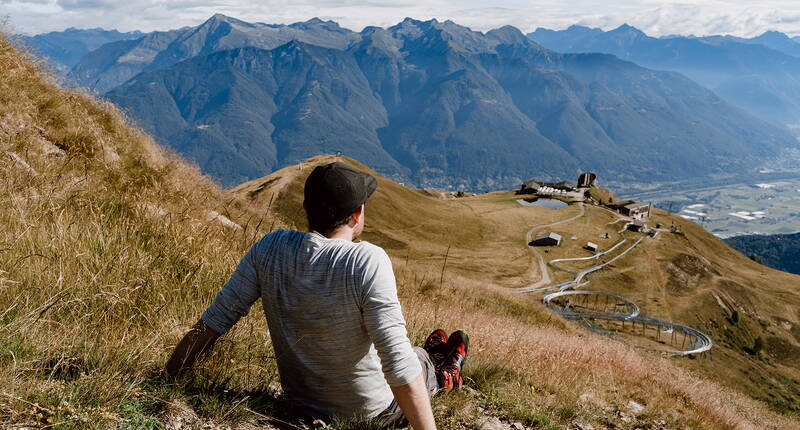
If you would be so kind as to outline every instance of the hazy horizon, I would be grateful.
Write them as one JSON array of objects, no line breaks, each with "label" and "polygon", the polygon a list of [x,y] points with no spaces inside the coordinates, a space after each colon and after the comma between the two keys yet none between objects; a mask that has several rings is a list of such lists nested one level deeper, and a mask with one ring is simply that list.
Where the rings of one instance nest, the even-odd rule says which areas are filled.
[{"label": "hazy horizon", "polygon": [[769,30],[780,31],[790,36],[800,35],[800,4],[786,0],[774,0],[755,6],[745,2],[728,0],[701,1],[642,1],[614,0],[600,3],[580,0],[569,5],[551,0],[532,5],[522,0],[502,0],[489,7],[482,7],[486,3],[475,1],[434,0],[425,2],[407,0],[354,0],[339,2],[324,0],[306,0],[291,2],[274,0],[257,4],[236,0],[184,0],[169,2],[150,0],[133,0],[122,4],[108,0],[0,0],[0,17],[6,17],[8,30],[26,34],[36,34],[75,28],[94,28],[115,29],[123,32],[137,30],[145,32],[198,25],[217,12],[245,21],[284,24],[305,21],[314,17],[335,22],[357,32],[370,25],[384,27],[391,26],[404,18],[450,20],[475,30],[485,31],[511,24],[527,34],[539,27],[560,30],[576,24],[609,30],[627,23],[653,36],[680,35],[732,35],[752,38]]}]

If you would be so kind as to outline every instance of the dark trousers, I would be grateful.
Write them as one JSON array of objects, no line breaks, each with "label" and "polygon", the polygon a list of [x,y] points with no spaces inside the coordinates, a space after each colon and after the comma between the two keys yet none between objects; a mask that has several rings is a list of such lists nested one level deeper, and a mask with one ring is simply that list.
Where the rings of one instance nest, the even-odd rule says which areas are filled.
[{"label": "dark trousers", "polygon": [[[425,381],[429,396],[432,397],[439,391],[439,387],[437,379],[434,364],[426,350],[420,347],[413,347],[422,367],[422,374]],[[393,400],[387,409],[376,418],[384,423],[386,428],[390,429],[406,427],[408,424],[407,420],[395,399]]]}]

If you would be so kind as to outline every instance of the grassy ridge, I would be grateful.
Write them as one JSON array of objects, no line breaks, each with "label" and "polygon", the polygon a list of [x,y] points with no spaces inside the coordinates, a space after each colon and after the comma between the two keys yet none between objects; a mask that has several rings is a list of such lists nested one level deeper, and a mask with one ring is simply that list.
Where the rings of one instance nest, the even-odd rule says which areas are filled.
[{"label": "grassy ridge", "polygon": [[[67,92],[50,83],[24,55],[0,40],[0,192],[0,423],[61,428],[161,428],[180,419],[250,428],[281,412],[274,359],[258,307],[221,341],[213,354],[193,375],[175,383],[166,383],[159,373],[172,346],[213,297],[247,247],[265,231],[297,222],[296,198],[258,204],[254,213],[245,197],[224,193],[190,166],[160,149],[146,136],[131,128],[112,107],[84,95]],[[553,428],[581,423],[620,427],[651,426],[711,428],[746,428],[765,423],[785,429],[783,418],[766,410],[764,406],[681,369],[668,360],[607,341],[553,318],[530,300],[496,288],[502,283],[524,281],[530,263],[524,245],[509,249],[508,241],[527,225],[554,216],[549,212],[519,212],[503,198],[491,196],[470,206],[417,191],[412,192],[381,178],[381,187],[369,209],[373,237],[399,247],[394,259],[400,291],[413,340],[419,342],[432,327],[463,328],[470,332],[475,349],[466,373],[471,391],[436,398],[437,418],[443,428],[472,428],[485,415],[520,421],[533,428]],[[284,189],[291,190],[310,168],[300,165]],[[242,226],[238,229],[213,218],[209,211],[220,213]],[[447,238],[455,235],[447,266],[443,269]],[[515,266],[494,267],[501,257],[521,261]],[[631,399],[646,406],[642,413],[628,410]],[[436,219],[441,210],[460,220]],[[340,423],[338,428],[358,427],[356,423]],[[482,272],[493,273],[488,283]]]}]

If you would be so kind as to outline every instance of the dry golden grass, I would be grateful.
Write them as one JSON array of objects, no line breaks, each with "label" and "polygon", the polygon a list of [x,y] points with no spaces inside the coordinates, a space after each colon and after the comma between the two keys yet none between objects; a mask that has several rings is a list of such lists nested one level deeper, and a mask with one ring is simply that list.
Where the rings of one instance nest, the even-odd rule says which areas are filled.
[{"label": "dry golden grass", "polygon": [[[84,95],[63,91],[47,81],[25,57],[0,40],[0,266],[0,426],[24,425],[53,428],[162,428],[181,403],[189,406],[206,422],[253,426],[259,416],[280,412],[280,403],[274,401],[276,372],[263,317],[255,311],[221,340],[213,355],[191,377],[169,384],[159,374],[172,346],[208,304],[249,244],[274,227],[302,225],[299,204],[301,185],[309,166],[288,168],[273,175],[282,179],[244,184],[235,194],[224,193],[190,166],[154,145],[149,138],[128,125],[112,107]],[[410,332],[417,342],[436,326],[469,330],[474,348],[466,374],[477,394],[460,393],[437,398],[437,415],[443,428],[475,428],[475,419],[486,413],[520,420],[536,428],[568,427],[578,422],[622,428],[790,428],[794,423],[773,413],[760,404],[682,369],[673,361],[610,342],[552,316],[531,299],[500,289],[529,283],[532,259],[522,239],[531,225],[559,220],[565,212],[522,209],[508,192],[446,200],[435,193],[408,189],[381,178],[380,192],[368,204],[368,239],[387,247],[393,257]],[[238,230],[209,219],[209,209],[223,214],[243,226]],[[626,408],[632,399],[646,407],[639,415]]]},{"label": "dry golden grass", "polygon": [[[576,206],[555,211],[519,206],[510,191],[457,199],[445,199],[435,193],[409,189],[379,177],[379,189],[367,205],[368,240],[385,245],[394,258],[401,294],[412,332],[419,341],[432,327],[467,328],[475,346],[473,368],[467,372],[482,392],[500,396],[495,405],[511,416],[524,417],[530,422],[567,424],[575,421],[636,427],[665,421],[668,427],[719,428],[789,428],[796,422],[770,412],[762,405],[680,368],[687,362],[665,359],[590,334],[547,313],[529,296],[516,295],[501,287],[517,287],[533,281],[538,275],[527,270],[534,262],[522,239],[529,228],[577,215]],[[315,165],[335,159],[327,156],[310,159],[301,167],[291,167],[241,186],[233,191],[261,210],[268,208],[295,228],[305,228],[301,210],[302,183]],[[566,245],[551,250],[546,259],[574,256],[584,243],[609,231],[608,245],[616,242],[621,224],[607,225],[614,218],[605,210],[588,207],[583,217],[553,229],[567,235]],[[651,272],[652,268],[640,264],[638,249],[630,262],[602,273],[591,288],[604,290],[616,281],[605,280],[608,273]],[[629,400],[646,403],[646,413],[639,424],[623,423],[619,418]],[[340,159],[366,170],[354,160]],[[581,240],[572,242],[569,235],[577,235]],[[726,255],[738,263],[737,254]],[[710,378],[726,380],[707,372]],[[708,244],[718,247],[714,238]],[[639,235],[626,233],[633,240]]]},{"label": "dry golden grass", "polygon": [[618,196],[606,189],[598,186],[589,189],[589,196],[598,202],[605,204],[619,201],[620,200]]},{"label": "dry golden grass", "polygon": [[[176,339],[207,304],[249,244],[258,236],[258,217],[219,190],[216,185],[187,164],[157,147],[148,137],[127,125],[112,106],[79,94],[62,91],[49,82],[25,57],[0,39],[0,184],[0,402],[0,422],[82,428],[92,423],[149,421],[147,408],[164,409],[152,396],[175,396],[175,388],[158,382],[157,374]],[[209,218],[208,210],[226,214],[246,227],[236,231]],[[270,353],[263,328],[252,339],[256,355]],[[269,368],[262,384],[271,382]],[[253,370],[250,377],[265,373]]]}]

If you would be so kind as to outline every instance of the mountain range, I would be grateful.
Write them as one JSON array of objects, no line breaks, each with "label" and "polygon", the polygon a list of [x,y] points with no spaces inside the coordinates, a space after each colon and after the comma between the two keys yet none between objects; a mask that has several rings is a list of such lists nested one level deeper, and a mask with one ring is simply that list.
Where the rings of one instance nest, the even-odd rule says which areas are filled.
[{"label": "mountain range", "polygon": [[784,33],[777,31],[766,31],[760,35],[750,38],[745,38],[728,35],[722,36],[711,36],[700,38],[700,39],[712,41],[718,38],[724,39],[740,43],[762,45],[774,50],[782,52],[796,57],[800,57],[800,37],[790,37]]},{"label": "mountain range", "polygon": [[713,92],[678,73],[652,70],[607,54],[557,53],[536,43],[510,25],[483,34],[450,22],[407,20],[388,28],[368,27],[359,33],[348,30],[331,21],[314,20],[288,25],[254,24],[217,14],[199,26],[146,34],[137,39],[111,42],[83,57],[68,74],[71,79],[102,94],[125,110],[158,140],[198,163],[202,169],[226,185],[235,185],[318,154],[340,151],[401,182],[428,187],[481,190],[514,187],[523,179],[569,179],[582,169],[597,171],[606,182],[648,182],[730,174],[755,168],[797,142],[785,128],[763,121],[725,102]]},{"label": "mountain range", "polygon": [[62,75],[66,75],[77,63],[91,52],[108,43],[124,40],[141,38],[143,34],[138,31],[121,33],[115,30],[106,30],[98,28],[92,29],[82,29],[70,28],[63,31],[50,32],[31,36],[18,36],[24,44],[32,48],[34,53],[48,59],[52,69]]},{"label": "mountain range", "polygon": [[334,22],[315,19],[289,25],[277,25],[258,23],[249,23],[217,13],[200,26],[183,28],[164,32],[153,32],[136,39],[109,44],[83,58],[69,73],[69,78],[80,85],[102,93],[114,88],[141,72],[150,71],[170,66],[182,60],[223,50],[250,46],[266,49],[272,49],[293,40],[297,40],[325,47],[344,49],[357,37],[357,33],[342,28]]},{"label": "mountain range", "polygon": [[527,35],[533,40],[545,47],[561,52],[579,53],[594,52],[611,54],[649,68],[679,72],[710,89],[727,101],[765,120],[780,124],[795,125],[800,124],[800,60],[800,43],[780,32],[768,32],[756,37],[747,39],[730,36],[712,36],[706,37],[678,36],[659,38],[649,36],[637,28],[627,25],[609,31],[581,26],[574,26],[558,31],[540,28]]}]

